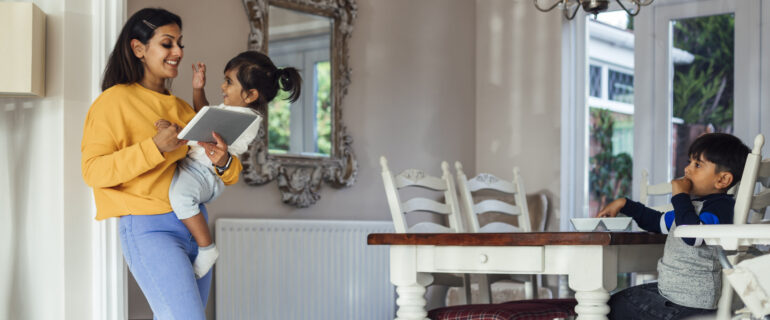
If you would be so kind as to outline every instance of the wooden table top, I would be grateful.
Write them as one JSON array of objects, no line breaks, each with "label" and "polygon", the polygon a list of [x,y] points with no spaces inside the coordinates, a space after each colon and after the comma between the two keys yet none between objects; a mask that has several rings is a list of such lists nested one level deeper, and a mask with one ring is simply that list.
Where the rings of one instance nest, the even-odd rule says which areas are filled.
[{"label": "wooden table top", "polygon": [[531,246],[554,245],[623,245],[646,244],[665,244],[666,235],[643,232],[530,232],[528,233],[425,233],[421,234],[409,233],[368,234],[367,244],[372,245],[433,245],[456,246]]}]

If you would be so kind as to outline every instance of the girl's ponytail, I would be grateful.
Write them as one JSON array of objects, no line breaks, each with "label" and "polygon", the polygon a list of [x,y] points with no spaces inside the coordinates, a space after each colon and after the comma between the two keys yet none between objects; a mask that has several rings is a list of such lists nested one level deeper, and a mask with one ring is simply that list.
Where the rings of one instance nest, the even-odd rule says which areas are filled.
[{"label": "girl's ponytail", "polygon": [[301,90],[302,79],[297,69],[292,67],[287,67],[278,70],[277,73],[278,79],[277,79],[281,89],[285,91],[290,93],[288,100],[292,103],[298,100],[300,96]]}]

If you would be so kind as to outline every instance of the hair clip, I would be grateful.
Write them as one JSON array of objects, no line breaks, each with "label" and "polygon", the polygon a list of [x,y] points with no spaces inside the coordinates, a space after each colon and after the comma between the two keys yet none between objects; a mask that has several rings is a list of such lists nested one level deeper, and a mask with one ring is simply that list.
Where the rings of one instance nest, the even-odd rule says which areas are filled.
[{"label": "hair clip", "polygon": [[153,24],[144,19],[142,19],[142,21],[145,25],[154,30],[154,29],[158,28]]}]

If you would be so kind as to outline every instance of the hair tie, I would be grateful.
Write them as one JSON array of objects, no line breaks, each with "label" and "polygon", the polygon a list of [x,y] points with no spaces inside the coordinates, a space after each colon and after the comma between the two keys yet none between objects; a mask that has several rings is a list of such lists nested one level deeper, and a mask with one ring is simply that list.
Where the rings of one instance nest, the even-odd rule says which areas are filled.
[{"label": "hair tie", "polygon": [[155,30],[157,27],[153,24],[144,19],[142,19],[142,22],[151,29]]}]

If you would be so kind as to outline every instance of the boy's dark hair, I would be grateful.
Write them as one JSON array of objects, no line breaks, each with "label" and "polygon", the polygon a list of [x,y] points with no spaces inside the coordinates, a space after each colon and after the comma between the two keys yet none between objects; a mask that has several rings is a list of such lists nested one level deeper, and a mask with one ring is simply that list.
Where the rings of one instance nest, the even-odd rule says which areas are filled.
[{"label": "boy's dark hair", "polygon": [[700,136],[690,145],[688,154],[691,159],[700,159],[701,155],[707,160],[715,164],[717,172],[729,171],[733,176],[733,181],[728,188],[732,187],[741,179],[747,157],[751,151],[741,140],[731,134],[721,133],[709,133]]},{"label": "boy's dark hair", "polygon": [[237,78],[241,85],[244,91],[256,89],[259,95],[257,100],[252,103],[248,106],[265,115],[267,104],[275,98],[279,89],[289,92],[288,100],[293,103],[299,98],[301,90],[302,79],[297,69],[292,67],[281,68],[277,68],[268,56],[256,51],[245,51],[230,60],[226,65],[224,71],[237,70]]},{"label": "boy's dark hair", "polygon": [[124,25],[120,33],[113,50],[108,60],[103,77],[102,86],[102,92],[117,84],[129,84],[141,81],[144,75],[144,67],[141,62],[134,54],[130,44],[132,39],[136,39],[145,45],[152,38],[157,28],[171,24],[177,24],[181,30],[182,22],[179,16],[166,10],[159,8],[144,8],[133,14]]}]

